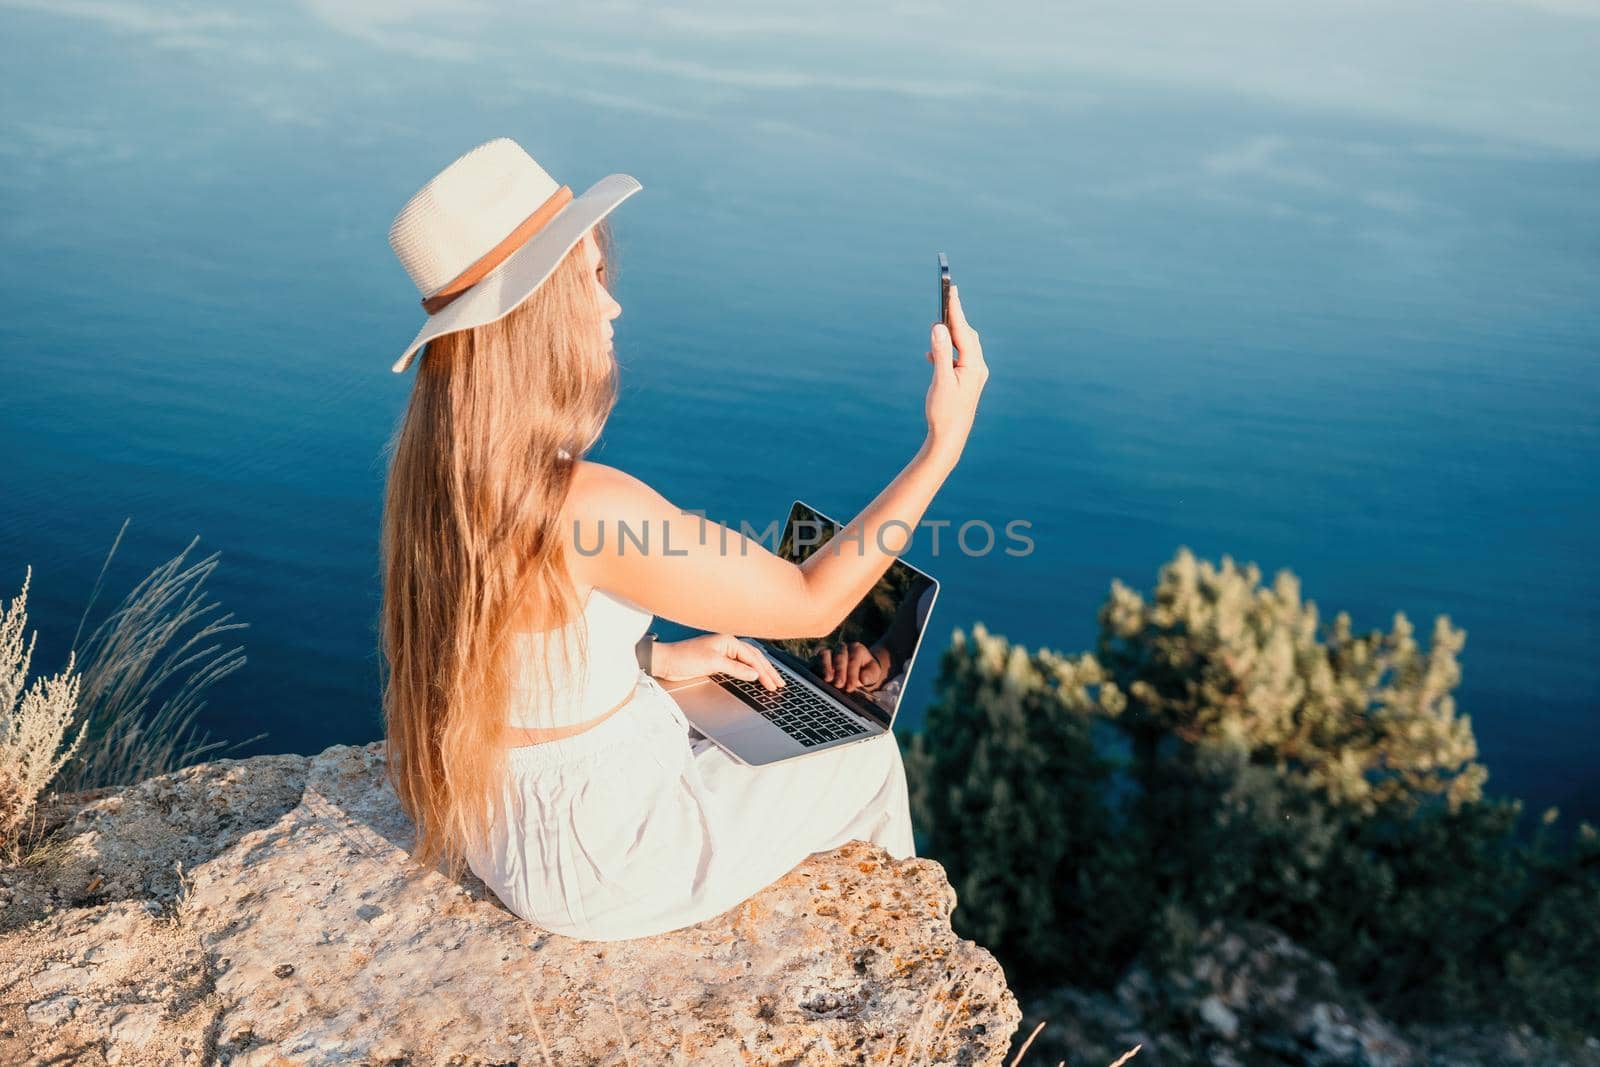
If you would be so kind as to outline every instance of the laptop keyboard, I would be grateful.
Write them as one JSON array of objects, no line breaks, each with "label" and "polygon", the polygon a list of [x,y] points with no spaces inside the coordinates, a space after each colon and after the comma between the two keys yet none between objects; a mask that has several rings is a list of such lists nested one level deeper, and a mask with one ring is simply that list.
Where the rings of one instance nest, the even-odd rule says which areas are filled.
[{"label": "laptop keyboard", "polygon": [[788,685],[770,692],[758,681],[748,681],[720,673],[711,674],[711,678],[733,693],[804,746],[810,747],[838,739],[866,733],[866,728],[836,708],[807,686],[795,680],[792,673],[774,661],[773,667],[788,679]]}]

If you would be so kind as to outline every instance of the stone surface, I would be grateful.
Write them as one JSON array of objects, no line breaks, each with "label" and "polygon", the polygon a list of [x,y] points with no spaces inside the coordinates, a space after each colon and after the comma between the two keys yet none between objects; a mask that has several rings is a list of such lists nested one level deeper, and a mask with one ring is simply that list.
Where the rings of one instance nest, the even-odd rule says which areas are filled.
[{"label": "stone surface", "polygon": [[0,1063],[200,1064],[207,1061],[208,1029],[217,1012],[209,963],[198,939],[167,916],[153,914],[144,902],[120,901],[102,906],[59,910],[27,928],[0,936],[0,958],[6,962],[0,978]]},{"label": "stone surface", "polygon": [[280,756],[214,761],[95,799],[64,824],[28,864],[0,871],[0,889],[9,900],[0,938],[0,1063],[545,1063],[671,1063],[1002,1063],[1021,1013],[993,956],[949,929],[955,897],[938,863],[895,859],[862,841],[811,858],[740,906],[692,928],[636,941],[591,943],[549,934],[509,913],[474,876],[457,883],[405,863],[412,828],[382,777],[381,744],[335,747],[315,757]]}]

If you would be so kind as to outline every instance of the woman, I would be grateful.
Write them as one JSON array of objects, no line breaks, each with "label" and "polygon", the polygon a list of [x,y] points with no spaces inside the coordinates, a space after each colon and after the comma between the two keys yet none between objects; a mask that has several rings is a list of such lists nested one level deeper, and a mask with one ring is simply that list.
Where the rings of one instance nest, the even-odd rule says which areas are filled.
[{"label": "woman", "polygon": [[[659,681],[723,672],[777,686],[781,676],[755,647],[732,636],[815,637],[829,634],[884,573],[961,454],[987,373],[978,339],[952,291],[951,328],[932,327],[926,441],[899,475],[823,550],[796,566],[728,528],[681,510],[630,474],[585,459],[615,402],[618,370],[610,342],[620,307],[610,292],[612,239],[604,216],[641,186],[628,175],[610,175],[576,198],[511,140],[501,137],[460,157],[407,202],[390,231],[390,243],[420,291],[429,319],[393,370],[424,351],[407,411],[392,442],[383,523],[382,649],[389,668],[384,705],[389,778],[417,830],[414,858],[431,868],[443,857],[454,879],[464,861],[515,914],[554,932],[600,941],[649,935],[707,920],[740,903],[814,853],[857,838],[880,844],[899,859],[914,855],[904,770],[893,734],[759,768],[738,763],[692,728]],[[634,649],[655,614],[710,633],[684,641],[654,645],[644,671]],[[656,551],[617,546],[619,524],[647,534]]]}]

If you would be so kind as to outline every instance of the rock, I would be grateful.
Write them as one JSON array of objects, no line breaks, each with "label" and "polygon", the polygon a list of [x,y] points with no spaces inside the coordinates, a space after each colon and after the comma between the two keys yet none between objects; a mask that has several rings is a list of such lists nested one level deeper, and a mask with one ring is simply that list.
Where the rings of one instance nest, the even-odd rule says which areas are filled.
[{"label": "rock", "polygon": [[1197,1007],[1197,1013],[1202,1021],[1226,1041],[1231,1041],[1238,1035],[1239,1023],[1237,1015],[1225,1005],[1215,994],[1202,999]]},{"label": "rock", "polygon": [[1577,1049],[1563,1048],[1554,1040],[1515,1029],[1487,1024],[1458,1024],[1420,1025],[1407,1028],[1407,1032],[1428,1064],[1455,1067],[1557,1067],[1597,1067],[1600,1063],[1600,1039],[1588,1036]]},{"label": "rock", "polygon": [[1342,987],[1331,963],[1301,948],[1276,928],[1252,921],[1215,922],[1203,932],[1188,968],[1157,974],[1136,962],[1109,993],[1064,987],[1023,994],[1027,1006],[1019,1032],[1027,1035],[1041,1021],[1047,1022],[1027,1054],[1041,1063],[1107,1064],[1136,1044],[1144,1045],[1129,1067],[1279,1067],[1556,1067],[1600,1067],[1600,1043],[1574,1052],[1519,1028],[1486,1026],[1400,1027],[1382,1018],[1360,997]]},{"label": "rock", "polygon": [[0,934],[0,952],[13,965],[0,975],[0,1063],[71,1060],[89,1050],[119,1063],[535,1063],[710,1063],[930,1062],[960,1064],[1002,1063],[1021,1014],[994,957],[949,928],[956,897],[939,865],[926,859],[900,861],[862,841],[810,858],[743,904],[697,926],[652,938],[595,944],[553,935],[514,916],[470,873],[459,884],[407,864],[412,828],[384,779],[381,745],[333,747],[315,757],[275,756],[201,764],[95,800],[62,826],[48,844],[49,862],[3,872],[30,903]]},{"label": "rock", "polygon": [[87,1050],[97,1050],[106,1062],[137,1064],[203,1063],[207,1028],[218,1011],[212,995],[210,965],[195,935],[166,918],[153,918],[138,901],[120,901],[107,905],[59,910],[28,927],[0,936],[0,956],[8,964],[0,978],[0,1063],[76,1062]]},{"label": "rock", "polygon": [[57,830],[43,851],[47,858],[31,879],[22,871],[23,890],[0,921],[0,932],[33,921],[55,907],[129,899],[148,901],[157,913],[176,899],[180,881],[179,869],[192,870],[231,846],[249,831],[268,826],[299,802],[303,788],[308,760],[305,756],[263,756],[248,760],[220,759],[147,780],[86,804]]},{"label": "rock", "polygon": [[1197,998],[1194,1011],[1209,1022],[1206,1012],[1227,1012],[1234,1022],[1231,1033],[1212,1026],[1224,1040],[1230,1040],[1242,1030],[1254,1035],[1256,1045],[1312,1067],[1408,1067],[1416,1060],[1413,1051],[1399,1033],[1359,998],[1343,989],[1330,962],[1303,949],[1274,927],[1253,922],[1213,923],[1202,933],[1191,972],[1195,983],[1188,995]]}]

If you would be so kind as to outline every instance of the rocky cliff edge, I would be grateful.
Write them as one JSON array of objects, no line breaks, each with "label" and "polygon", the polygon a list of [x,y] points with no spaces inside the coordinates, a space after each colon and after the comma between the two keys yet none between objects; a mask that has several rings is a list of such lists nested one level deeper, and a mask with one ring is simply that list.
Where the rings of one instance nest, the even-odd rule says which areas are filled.
[{"label": "rocky cliff edge", "polygon": [[740,906],[694,927],[635,941],[595,943],[553,935],[513,915],[469,872],[460,883],[407,867],[413,828],[383,778],[382,745],[334,746],[314,757],[285,755],[207,762],[125,788],[55,798],[43,808],[43,837],[26,862],[0,871],[0,1063],[714,1064],[1001,1063],[1022,1016],[992,954],[950,930],[955,896],[940,865],[924,858],[897,862],[879,847],[859,841],[809,859]]}]

